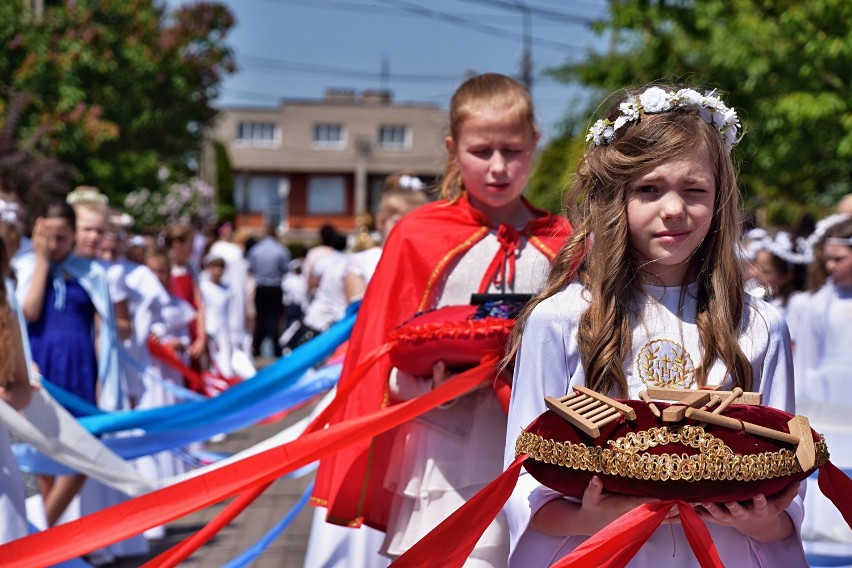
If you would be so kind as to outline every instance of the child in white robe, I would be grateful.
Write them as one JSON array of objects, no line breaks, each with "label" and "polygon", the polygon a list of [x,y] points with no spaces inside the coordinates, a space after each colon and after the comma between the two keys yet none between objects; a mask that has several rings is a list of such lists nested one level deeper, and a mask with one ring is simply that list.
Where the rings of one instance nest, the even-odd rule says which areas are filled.
[{"label": "child in white robe", "polygon": [[[563,397],[577,384],[610,396],[634,399],[649,386],[691,389],[712,385],[762,392],[764,404],[793,412],[794,393],[789,333],[782,317],[771,305],[745,294],[743,267],[737,256],[738,217],[736,176],[729,152],[738,139],[738,117],[714,94],[703,94],[691,89],[652,87],[615,98],[605,118],[595,123],[588,134],[589,147],[578,167],[567,203],[581,203],[574,221],[576,232],[559,254],[544,290],[527,308],[515,329],[514,350],[516,361],[504,459],[506,466],[514,460],[517,434],[545,410],[544,396]],[[626,512],[653,499],[604,492],[601,478],[594,477],[579,501],[543,486],[524,471],[505,509],[511,533],[510,566],[549,566]],[[756,495],[750,502],[696,503],[695,509],[706,523],[723,563],[728,566],[806,566],[799,531],[804,516],[799,484],[793,483],[776,495]],[[676,517],[661,526],[639,550],[628,566],[693,567],[698,563]]]}]

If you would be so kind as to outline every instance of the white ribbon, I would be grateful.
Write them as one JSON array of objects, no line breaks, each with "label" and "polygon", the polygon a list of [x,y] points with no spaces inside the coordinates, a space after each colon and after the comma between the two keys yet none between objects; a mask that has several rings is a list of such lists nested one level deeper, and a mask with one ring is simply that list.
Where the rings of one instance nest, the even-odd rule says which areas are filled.
[{"label": "white ribbon", "polygon": [[132,496],[143,494],[156,488],[156,483],[143,478],[132,465],[117,455],[80,425],[78,421],[51,397],[45,389],[36,389],[23,415],[4,402],[0,400],[0,421],[15,435],[55,461]]}]

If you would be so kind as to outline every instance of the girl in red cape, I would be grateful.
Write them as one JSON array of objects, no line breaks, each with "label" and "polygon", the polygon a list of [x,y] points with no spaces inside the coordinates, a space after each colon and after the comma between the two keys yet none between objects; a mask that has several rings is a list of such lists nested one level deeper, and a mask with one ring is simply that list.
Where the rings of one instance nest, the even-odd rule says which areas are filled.
[{"label": "girl in red cape", "polygon": [[[374,276],[367,288],[352,335],[338,389],[342,398],[332,403],[336,411],[328,422],[337,423],[415,397],[446,381],[448,374],[440,361],[432,377],[413,377],[395,369],[383,358],[352,389],[352,371],[363,357],[384,343],[389,332],[418,312],[455,304],[468,304],[472,293],[534,293],[543,286],[552,260],[571,230],[566,220],[535,208],[520,195],[525,187],[539,136],[529,93],[515,80],[499,74],[483,74],[466,80],[453,95],[450,106],[450,134],[445,140],[448,159],[442,186],[443,199],[422,207],[404,218],[391,233]],[[365,524],[387,532],[383,553],[394,558],[402,553],[502,471],[501,452],[507,419],[492,389],[482,387],[384,435],[358,444],[321,461],[312,503],[328,508],[327,521],[355,527]],[[488,529],[471,556],[471,562],[486,566],[505,566],[508,550],[508,534],[505,521],[501,516]]]}]

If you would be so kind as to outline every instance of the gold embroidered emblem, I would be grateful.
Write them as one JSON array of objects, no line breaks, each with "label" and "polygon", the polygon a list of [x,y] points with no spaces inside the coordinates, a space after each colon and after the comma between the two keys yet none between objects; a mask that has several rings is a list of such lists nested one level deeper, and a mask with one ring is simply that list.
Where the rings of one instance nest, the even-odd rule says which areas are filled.
[{"label": "gold embroidered emblem", "polygon": [[694,381],[695,369],[690,355],[682,346],[675,342],[667,339],[658,339],[650,342],[640,349],[637,359],[637,370],[640,380],[647,386],[687,389],[691,387]]}]

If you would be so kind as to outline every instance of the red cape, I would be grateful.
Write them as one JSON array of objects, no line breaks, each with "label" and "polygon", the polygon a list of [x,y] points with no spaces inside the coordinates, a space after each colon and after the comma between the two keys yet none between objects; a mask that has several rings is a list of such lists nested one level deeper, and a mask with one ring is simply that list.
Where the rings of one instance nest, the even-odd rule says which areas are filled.
[{"label": "red cape", "polygon": [[[384,343],[389,332],[419,311],[430,308],[435,295],[441,288],[442,278],[457,259],[488,233],[490,224],[487,216],[470,205],[467,196],[452,202],[440,201],[425,205],[403,218],[393,230],[384,249],[375,273],[365,293],[351,337],[338,388],[345,393],[353,370],[362,357]],[[320,461],[311,503],[328,508],[327,518],[329,522],[355,527],[364,524],[385,531],[392,494],[381,486],[395,431],[391,431],[370,441],[360,443]],[[383,358],[364,376],[352,394],[332,403],[341,405],[328,421],[333,424],[378,410],[388,405],[387,379],[391,368],[388,358]],[[524,199],[524,204],[537,216],[522,231],[528,242],[552,260],[571,231],[568,220],[535,208]]]}]

